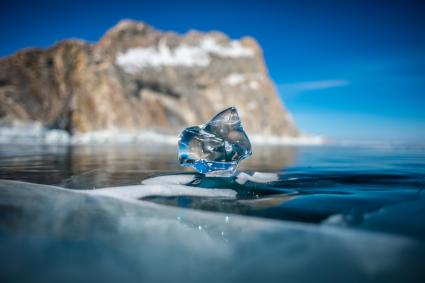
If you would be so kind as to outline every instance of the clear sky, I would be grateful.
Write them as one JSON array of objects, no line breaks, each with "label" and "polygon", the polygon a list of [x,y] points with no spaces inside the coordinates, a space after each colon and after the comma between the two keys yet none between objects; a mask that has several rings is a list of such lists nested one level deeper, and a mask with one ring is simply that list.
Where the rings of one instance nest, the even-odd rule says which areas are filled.
[{"label": "clear sky", "polygon": [[62,39],[74,37],[96,42],[106,30],[124,18],[129,18],[144,21],[161,30],[173,30],[183,33],[191,29],[223,31],[233,38],[249,35],[255,37],[262,46],[269,71],[285,104],[294,116],[297,124],[304,132],[320,134],[331,138],[352,139],[410,140],[425,141],[425,1],[302,1],[132,1],[121,0],[117,1],[37,1],[1,0],[0,5],[0,56],[9,55],[24,47],[47,47]]}]

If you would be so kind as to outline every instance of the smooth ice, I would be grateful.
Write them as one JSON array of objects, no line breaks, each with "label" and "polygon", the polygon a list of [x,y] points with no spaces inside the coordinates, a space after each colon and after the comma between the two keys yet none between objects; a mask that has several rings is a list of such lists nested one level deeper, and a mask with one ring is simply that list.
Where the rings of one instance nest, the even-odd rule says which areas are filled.
[{"label": "smooth ice", "polygon": [[193,167],[196,171],[213,176],[233,176],[240,161],[248,157],[252,154],[250,141],[243,128],[237,111],[235,107],[231,107],[216,115],[206,124],[186,128],[181,134],[178,142],[179,150],[179,161],[182,166]]},{"label": "smooth ice", "polygon": [[[0,224],[0,255],[7,260],[0,265],[0,274],[9,281],[55,282],[67,279],[73,282],[142,282],[280,282],[284,280],[294,282],[327,282],[331,281],[374,282],[390,281],[417,282],[422,270],[420,265],[416,265],[424,260],[423,245],[413,239],[385,234],[353,230],[325,225],[315,225],[201,211],[160,205],[137,199],[123,198],[118,195],[104,195],[86,191],[67,190],[58,187],[11,181],[0,181],[0,207],[4,208]],[[183,181],[176,175],[176,182],[172,178],[148,180],[146,186],[176,186],[177,192]]]}]

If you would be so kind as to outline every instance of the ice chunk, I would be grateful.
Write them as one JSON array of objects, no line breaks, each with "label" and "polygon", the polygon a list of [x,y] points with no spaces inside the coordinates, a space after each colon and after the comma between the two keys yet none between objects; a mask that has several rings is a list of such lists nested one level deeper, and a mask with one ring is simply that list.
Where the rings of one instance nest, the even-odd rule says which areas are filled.
[{"label": "ice chunk", "polygon": [[214,176],[232,176],[237,168],[239,162],[252,154],[250,141],[244,131],[237,111],[235,107],[231,107],[216,115],[209,123],[202,125],[186,128],[181,134],[178,142],[179,150],[179,161],[182,166],[192,167],[201,173],[205,173]]}]

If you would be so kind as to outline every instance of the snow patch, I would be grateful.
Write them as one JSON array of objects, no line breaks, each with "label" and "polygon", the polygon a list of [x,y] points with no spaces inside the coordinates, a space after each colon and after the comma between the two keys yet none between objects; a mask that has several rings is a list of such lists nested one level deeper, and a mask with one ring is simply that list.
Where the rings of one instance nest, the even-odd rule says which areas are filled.
[{"label": "snow patch", "polygon": [[182,66],[191,67],[195,66],[204,67],[210,64],[211,59],[209,54],[212,54],[223,57],[237,58],[240,57],[249,57],[254,55],[254,50],[244,46],[238,41],[231,41],[225,45],[218,43],[213,37],[205,37],[196,45],[190,45],[184,43],[173,49],[168,46],[165,40],[160,40],[158,46],[130,48],[124,52],[118,54],[116,60],[116,64],[122,67],[127,73],[133,73],[145,68],[158,68],[164,66]]},{"label": "snow patch", "polygon": [[232,73],[231,74],[224,78],[223,81],[226,84],[230,86],[246,85],[248,87],[254,90],[258,89],[260,87],[260,83],[258,81],[263,79],[263,75],[259,73],[248,74]]},{"label": "snow patch", "polygon": [[228,85],[235,86],[242,83],[247,79],[246,76],[246,75],[234,73],[232,74],[231,74],[224,79],[225,81]]},{"label": "snow patch", "polygon": [[240,57],[249,57],[254,55],[254,50],[250,48],[244,46],[238,41],[234,40],[230,41],[229,45],[223,45],[218,43],[213,37],[207,37],[202,40],[200,45],[202,49],[208,52],[208,53],[212,53],[224,57],[231,57],[235,58]]}]

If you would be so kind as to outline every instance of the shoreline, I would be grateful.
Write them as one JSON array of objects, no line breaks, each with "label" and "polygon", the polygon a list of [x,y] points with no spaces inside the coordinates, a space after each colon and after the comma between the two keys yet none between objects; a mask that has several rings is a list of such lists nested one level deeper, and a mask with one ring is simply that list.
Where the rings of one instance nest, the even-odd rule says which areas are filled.
[{"label": "shoreline", "polygon": [[[119,130],[113,130],[95,131],[87,133],[71,135],[67,131],[55,129],[50,130],[36,124],[32,125],[21,125],[13,127],[0,127],[0,144],[31,144],[54,145],[78,145],[121,144],[154,143],[164,145],[176,145],[178,140],[178,135],[165,134],[154,131],[149,131],[131,132]],[[298,137],[284,136],[271,136],[251,135],[250,140],[253,145],[322,145],[328,143],[323,137],[317,136],[308,136],[306,135]]]}]

